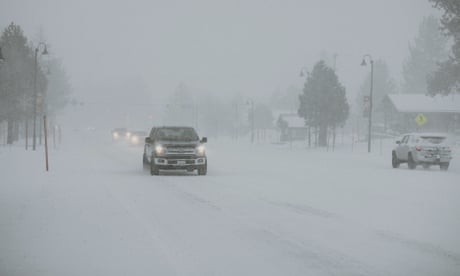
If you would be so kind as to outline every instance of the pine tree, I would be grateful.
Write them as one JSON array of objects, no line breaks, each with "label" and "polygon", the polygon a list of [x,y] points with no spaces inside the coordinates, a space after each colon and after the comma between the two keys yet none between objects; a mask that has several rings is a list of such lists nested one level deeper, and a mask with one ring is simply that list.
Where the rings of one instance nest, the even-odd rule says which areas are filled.
[{"label": "pine tree", "polygon": [[428,0],[434,4],[434,7],[438,8],[444,11],[441,21],[442,28],[446,34],[453,39],[453,45],[451,49],[451,53],[448,59],[439,64],[439,68],[428,77],[428,93],[432,95],[441,94],[445,95],[456,92],[460,94],[460,1],[456,0]]},{"label": "pine tree", "polygon": [[318,138],[318,144],[321,146],[327,146],[327,136],[328,128],[331,127],[334,131],[337,126],[344,124],[349,114],[349,105],[347,101],[345,87],[339,82],[338,78],[333,69],[329,67],[321,59],[314,67],[312,71],[308,76],[302,93],[299,97],[300,103],[298,114],[305,119],[306,125],[319,129]]},{"label": "pine tree", "polygon": [[438,19],[433,16],[425,17],[420,24],[418,35],[409,46],[409,56],[403,65],[403,74],[402,93],[406,93],[427,94],[427,78],[429,74],[437,69],[438,63],[447,58],[447,44],[448,38],[442,34],[438,20]]}]

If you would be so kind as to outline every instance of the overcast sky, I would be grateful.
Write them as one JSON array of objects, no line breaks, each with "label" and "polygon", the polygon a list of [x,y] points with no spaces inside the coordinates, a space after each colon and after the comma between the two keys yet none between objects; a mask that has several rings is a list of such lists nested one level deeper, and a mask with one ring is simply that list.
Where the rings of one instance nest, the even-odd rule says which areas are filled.
[{"label": "overcast sky", "polygon": [[80,95],[83,91],[106,96],[122,82],[136,81],[157,95],[173,91],[181,81],[195,89],[218,94],[269,95],[277,88],[284,89],[291,85],[302,86],[302,81],[298,75],[301,67],[306,65],[309,69],[325,54],[337,54],[337,71],[340,79],[345,85],[350,95],[355,93],[369,68],[359,67],[363,54],[369,53],[376,59],[384,59],[388,63],[395,78],[400,78],[401,65],[408,52],[408,44],[416,34],[418,26],[423,16],[438,13],[427,0],[267,0],[237,0],[227,1],[209,0],[105,1],[85,0],[64,1],[42,0],[2,0],[0,12],[0,25],[3,29],[12,21],[22,26],[27,36],[35,41],[41,27],[54,54],[62,58],[71,79],[75,95]]}]

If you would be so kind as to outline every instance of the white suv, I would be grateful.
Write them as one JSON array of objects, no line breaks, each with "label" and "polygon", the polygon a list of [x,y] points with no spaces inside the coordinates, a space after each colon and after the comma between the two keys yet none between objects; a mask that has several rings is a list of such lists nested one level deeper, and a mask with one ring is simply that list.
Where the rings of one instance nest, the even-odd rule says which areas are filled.
[{"label": "white suv", "polygon": [[395,141],[398,145],[392,150],[392,164],[393,168],[398,168],[401,163],[408,163],[409,169],[415,169],[417,165],[421,164],[426,170],[432,165],[439,165],[441,170],[447,170],[452,159],[450,146],[448,144],[448,139],[447,134],[431,133],[410,133],[403,136],[402,140]]}]

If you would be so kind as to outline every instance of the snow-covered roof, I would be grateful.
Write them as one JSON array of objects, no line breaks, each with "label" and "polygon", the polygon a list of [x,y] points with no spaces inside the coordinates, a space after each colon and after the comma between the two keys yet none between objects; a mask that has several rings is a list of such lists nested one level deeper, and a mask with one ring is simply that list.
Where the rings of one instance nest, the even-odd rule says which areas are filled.
[{"label": "snow-covered roof", "polygon": [[291,114],[280,114],[280,116],[283,120],[287,122],[289,127],[297,127],[302,128],[300,127],[305,127],[305,122],[304,118],[300,117],[296,114],[289,113]]},{"label": "snow-covered roof", "polygon": [[417,94],[391,94],[387,96],[391,102],[398,112],[411,113],[460,113],[460,96],[437,96],[433,97],[425,95]]}]

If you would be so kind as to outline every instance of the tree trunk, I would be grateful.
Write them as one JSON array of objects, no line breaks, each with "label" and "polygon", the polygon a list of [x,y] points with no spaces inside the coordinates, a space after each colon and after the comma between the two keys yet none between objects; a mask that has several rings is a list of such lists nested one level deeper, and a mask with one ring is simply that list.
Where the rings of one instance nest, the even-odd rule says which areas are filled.
[{"label": "tree trunk", "polygon": [[13,139],[15,142],[19,141],[19,123],[18,121],[14,121],[13,126]]},{"label": "tree trunk", "polygon": [[13,144],[14,137],[13,132],[13,127],[14,123],[12,119],[8,119],[7,122],[7,144],[9,145]]},{"label": "tree trunk", "polygon": [[335,149],[336,137],[336,128],[337,127],[333,126],[333,140],[332,151],[336,150]]},{"label": "tree trunk", "polygon": [[324,125],[320,125],[318,137],[319,146],[327,146],[327,125],[323,124]]}]

